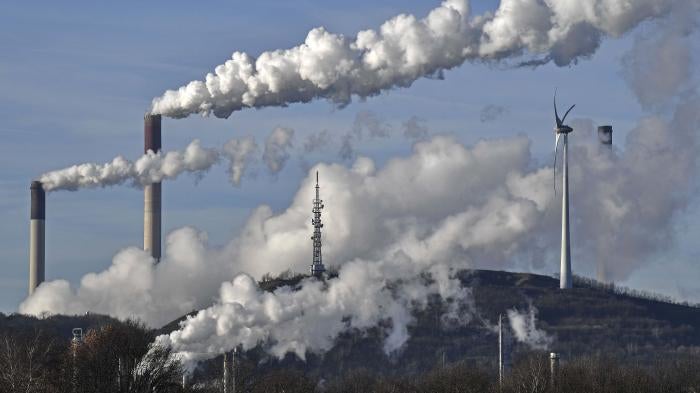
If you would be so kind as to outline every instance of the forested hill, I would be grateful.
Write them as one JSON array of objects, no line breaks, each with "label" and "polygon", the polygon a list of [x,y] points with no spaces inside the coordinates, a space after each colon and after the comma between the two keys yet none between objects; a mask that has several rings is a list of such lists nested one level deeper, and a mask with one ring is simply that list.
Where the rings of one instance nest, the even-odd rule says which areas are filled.
[{"label": "forested hill", "polygon": [[[536,310],[536,327],[552,339],[546,350],[560,352],[564,358],[603,354],[626,362],[650,364],[662,356],[681,356],[700,353],[700,307],[676,303],[670,299],[577,278],[574,289],[563,291],[558,288],[558,279],[542,275],[497,271],[475,270],[460,272],[459,277],[464,286],[472,288],[474,303],[474,315],[469,323],[462,326],[445,327],[439,319],[444,305],[434,300],[427,309],[416,312],[417,323],[409,328],[411,337],[400,353],[388,357],[382,351],[382,329],[344,334],[338,338],[336,346],[326,354],[308,356],[307,361],[302,362],[291,355],[279,362],[266,356],[260,349],[245,354],[244,359],[250,367],[282,368],[295,368],[317,376],[339,375],[354,369],[368,369],[387,374],[414,373],[429,370],[442,363],[468,362],[491,368],[497,360],[497,336],[493,328],[499,315],[514,309],[526,314],[531,308]],[[287,276],[260,283],[263,288],[270,290],[286,285],[296,285],[302,277]],[[514,357],[534,349],[517,341],[513,346]],[[183,317],[163,327],[158,333],[166,333],[176,328]],[[218,357],[208,366],[216,370],[220,364]]]}]

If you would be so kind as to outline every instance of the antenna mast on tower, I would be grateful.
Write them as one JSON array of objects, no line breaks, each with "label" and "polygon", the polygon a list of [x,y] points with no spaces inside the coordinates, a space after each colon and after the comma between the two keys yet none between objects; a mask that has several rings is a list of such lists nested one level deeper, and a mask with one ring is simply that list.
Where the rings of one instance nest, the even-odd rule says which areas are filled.
[{"label": "antenna mast on tower", "polygon": [[311,275],[320,278],[326,270],[322,262],[322,256],[321,249],[322,245],[321,238],[321,229],[323,225],[321,221],[321,211],[324,207],[323,202],[320,198],[319,190],[320,188],[318,182],[318,170],[316,173],[316,184],[315,189],[316,193],[315,198],[313,201],[313,207],[312,211],[314,215],[312,222],[314,228],[314,232],[311,238],[313,241],[313,261],[310,269]]}]

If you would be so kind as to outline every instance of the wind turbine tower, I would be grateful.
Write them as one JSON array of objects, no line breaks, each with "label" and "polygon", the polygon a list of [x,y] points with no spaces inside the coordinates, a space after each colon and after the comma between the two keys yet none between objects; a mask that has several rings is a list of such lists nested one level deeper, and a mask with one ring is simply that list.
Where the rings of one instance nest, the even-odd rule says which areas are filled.
[{"label": "wind turbine tower", "polygon": [[313,261],[310,269],[311,275],[312,275],[320,279],[326,270],[322,262],[322,256],[321,249],[322,245],[321,238],[321,229],[323,225],[321,221],[321,211],[324,207],[323,202],[320,198],[318,178],[318,170],[316,173],[315,199],[313,201],[313,207],[312,212],[314,216],[312,219],[312,223],[314,227],[314,232],[311,238],[313,242]]},{"label": "wind turbine tower", "polygon": [[558,148],[560,139],[563,139],[563,160],[562,191],[562,230],[561,249],[560,272],[560,289],[568,289],[572,288],[572,275],[570,249],[569,205],[568,176],[568,134],[574,130],[569,126],[563,123],[569,113],[575,106],[574,104],[567,110],[563,118],[559,119],[556,102],[556,91],[554,97],[554,107],[556,123],[555,134],[554,169],[554,186],[556,195],[556,161]]}]

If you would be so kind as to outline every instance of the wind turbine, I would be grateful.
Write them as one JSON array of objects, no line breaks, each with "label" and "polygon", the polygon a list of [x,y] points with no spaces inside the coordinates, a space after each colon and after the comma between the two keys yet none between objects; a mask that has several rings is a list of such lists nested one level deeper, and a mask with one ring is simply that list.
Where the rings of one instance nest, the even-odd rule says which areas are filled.
[{"label": "wind turbine", "polygon": [[563,123],[569,113],[575,106],[574,104],[568,109],[562,119],[559,118],[556,102],[556,90],[554,96],[554,107],[556,124],[555,133],[554,168],[554,187],[556,195],[556,161],[560,138],[563,137],[563,150],[562,203],[562,231],[561,250],[560,273],[560,289],[568,289],[572,288],[572,273],[571,268],[570,245],[569,210],[568,177],[568,134],[574,130],[569,126]]}]

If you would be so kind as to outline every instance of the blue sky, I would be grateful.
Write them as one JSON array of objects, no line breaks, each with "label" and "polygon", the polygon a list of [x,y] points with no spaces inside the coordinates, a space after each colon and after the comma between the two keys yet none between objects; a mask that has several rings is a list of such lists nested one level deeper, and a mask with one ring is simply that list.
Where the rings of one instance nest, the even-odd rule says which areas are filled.
[{"label": "blue sky", "polygon": [[[142,150],[142,117],[153,97],[203,75],[238,50],[256,54],[265,50],[290,47],[302,42],[308,30],[317,26],[348,35],[372,27],[401,12],[425,15],[438,1],[277,1],[239,2],[234,1],[180,2],[6,2],[0,5],[0,175],[0,264],[0,311],[13,312],[26,293],[29,181],[46,171],[82,162],[104,162],[119,154],[136,159]],[[195,136],[206,146],[217,146],[234,136],[255,135],[259,144],[276,125],[296,129],[296,147],[289,165],[274,179],[261,171],[256,178],[245,178],[240,189],[231,186],[223,169],[217,168],[201,180],[186,176],[164,185],[164,228],[166,232],[188,224],[207,231],[212,244],[222,244],[236,232],[255,205],[268,204],[278,211],[288,205],[304,174],[298,161],[304,136],[327,128],[336,138],[351,128],[357,112],[372,111],[396,128],[413,115],[422,118],[433,133],[451,133],[466,144],[485,138],[527,134],[533,141],[533,152],[538,160],[551,160],[551,92],[558,85],[562,101],[578,103],[575,116],[615,125],[615,142],[621,142],[643,112],[621,76],[620,57],[631,45],[634,34],[605,42],[593,58],[561,69],[551,65],[529,70],[468,63],[445,74],[445,80],[421,79],[408,89],[395,90],[340,109],[325,101],[287,107],[236,112],[227,120],[194,116],[184,120],[163,120],[163,150],[182,148]],[[75,284],[84,273],[104,270],[117,250],[142,243],[142,191],[126,187],[54,193],[47,197],[47,279],[66,278]],[[700,207],[693,202],[685,219],[678,221],[676,243],[650,267],[637,272],[625,284],[699,302],[700,294],[693,285],[700,280],[700,267],[695,263],[700,249],[693,241],[700,231]],[[411,143],[399,137],[359,144],[357,152],[383,162],[391,157],[410,153]],[[489,104],[507,107],[507,113],[495,121],[482,124],[479,112]],[[308,162],[339,161],[336,146],[305,158]],[[498,6],[496,1],[478,1],[473,4],[475,14]]]}]

